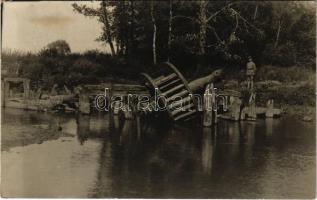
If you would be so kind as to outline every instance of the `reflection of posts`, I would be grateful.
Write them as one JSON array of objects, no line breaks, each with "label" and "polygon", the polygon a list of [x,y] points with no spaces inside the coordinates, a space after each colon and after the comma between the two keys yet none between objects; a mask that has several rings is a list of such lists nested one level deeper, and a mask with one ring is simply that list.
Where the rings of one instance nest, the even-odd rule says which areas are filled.
[{"label": "reflection of posts", "polygon": [[136,116],[136,121],[137,131],[137,135],[138,141],[141,137],[141,127],[140,116]]},{"label": "reflection of posts", "polygon": [[88,138],[90,129],[89,131],[89,123],[90,117],[86,115],[78,115],[76,122],[77,122],[77,131],[78,139],[82,145]]},{"label": "reflection of posts", "polygon": [[210,128],[204,127],[203,130],[202,145],[202,149],[201,156],[202,164],[204,171],[208,173],[209,175],[211,172],[212,167],[213,149],[213,145],[212,132]]},{"label": "reflection of posts", "polygon": [[253,145],[254,143],[255,126],[255,123],[252,122],[244,124],[246,125],[245,134],[245,142],[248,144]]},{"label": "reflection of posts", "polygon": [[266,118],[265,121],[266,132],[267,136],[272,136],[273,132],[273,120],[275,119],[271,118]]}]

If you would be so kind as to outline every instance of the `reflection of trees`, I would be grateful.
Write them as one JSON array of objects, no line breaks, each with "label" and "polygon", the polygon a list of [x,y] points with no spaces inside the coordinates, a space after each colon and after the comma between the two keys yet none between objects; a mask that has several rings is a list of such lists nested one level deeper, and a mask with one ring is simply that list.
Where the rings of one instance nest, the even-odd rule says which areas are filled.
[{"label": "reflection of trees", "polygon": [[[122,126],[113,127],[114,130],[105,138],[100,158],[100,167],[95,188],[92,195],[94,197],[144,197],[167,196],[175,193],[169,186],[173,181],[182,184],[186,189],[186,184],[191,184],[195,177],[195,173],[200,173],[201,167],[200,149],[201,137],[200,132],[198,137],[190,132],[180,129],[173,128],[169,129],[161,128],[162,129],[142,126],[138,128],[142,131],[138,133],[137,121],[129,120],[125,120]],[[210,147],[205,148],[210,149]]]},{"label": "reflection of trees", "polygon": [[[92,197],[134,197],[149,198],[159,197],[163,198],[184,197],[190,197],[199,191],[201,187],[206,187],[206,183],[211,184],[208,191],[213,191],[221,188],[222,181],[228,181],[235,177],[241,177],[241,174],[247,173],[252,174],[256,168],[266,166],[264,165],[258,166],[257,160],[253,159],[255,151],[254,148],[255,123],[241,123],[221,122],[212,128],[188,127],[177,126],[169,127],[159,127],[152,125],[137,122],[136,120],[129,120],[121,121],[115,116],[110,119],[108,125],[112,125],[107,130],[109,134],[104,135],[104,140],[102,149],[100,153],[99,168],[96,183],[91,194]],[[202,193],[202,197],[207,197],[206,193]]]},{"label": "reflection of trees", "polygon": [[96,115],[85,115],[79,114],[76,119],[77,127],[77,136],[80,143],[83,144],[89,138],[104,138],[106,133],[108,132],[109,120],[108,121],[109,116],[107,115],[100,114]]}]

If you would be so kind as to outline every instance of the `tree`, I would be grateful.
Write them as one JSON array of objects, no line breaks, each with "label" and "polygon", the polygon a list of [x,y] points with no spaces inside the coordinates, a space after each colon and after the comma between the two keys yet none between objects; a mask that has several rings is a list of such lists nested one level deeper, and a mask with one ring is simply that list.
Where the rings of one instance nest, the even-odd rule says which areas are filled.
[{"label": "tree", "polygon": [[40,53],[40,54],[54,56],[62,56],[67,55],[71,53],[71,50],[69,44],[64,40],[59,40],[52,42],[47,45]]},{"label": "tree", "polygon": [[[78,11],[86,16],[97,17],[104,27],[101,40],[111,47],[111,41],[116,48],[112,50],[126,62],[132,62],[147,66],[162,60],[169,60],[173,57],[173,62],[177,65],[192,67],[198,73],[189,73],[198,75],[209,66],[220,65],[228,66],[232,65],[239,66],[245,65],[245,59],[247,55],[252,55],[257,63],[265,63],[273,59],[277,61],[281,59],[272,52],[285,52],[281,55],[287,55],[286,53],[297,54],[291,56],[296,63],[301,55],[313,56],[310,51],[303,50],[301,43],[313,43],[314,33],[313,28],[300,23],[301,17],[313,12],[299,6],[302,2],[250,2],[228,1],[180,1],[176,0],[164,1],[137,1],[127,0],[125,1],[106,1],[101,3],[99,8],[89,8],[84,5],[73,7]],[[106,18],[99,18],[107,14],[108,23],[104,23]],[[303,17],[307,24],[311,24],[309,19]],[[294,49],[287,52],[288,47]]]},{"label": "tree", "polygon": [[113,42],[113,32],[112,28],[110,8],[108,8],[108,5],[106,0],[102,0],[100,3],[100,7],[96,9],[94,8],[90,8],[85,5],[79,5],[76,3],[72,4],[73,7],[75,11],[89,17],[97,17],[99,21],[103,24],[103,30],[102,34],[99,38],[100,41],[104,41],[109,44],[112,56],[115,56],[116,54]]},{"label": "tree", "polygon": [[153,59],[153,63],[155,66],[156,62],[156,39],[157,31],[156,20],[154,14],[155,16],[154,11],[154,1],[152,0],[151,3],[151,9],[150,14],[151,12],[151,18],[153,27],[153,31],[152,38],[153,36],[152,43],[152,47]]},{"label": "tree", "polygon": [[168,27],[168,40],[167,44],[168,52],[167,60],[169,63],[170,59],[171,48],[172,36],[172,27],[173,11],[173,0],[169,0],[169,12]]}]

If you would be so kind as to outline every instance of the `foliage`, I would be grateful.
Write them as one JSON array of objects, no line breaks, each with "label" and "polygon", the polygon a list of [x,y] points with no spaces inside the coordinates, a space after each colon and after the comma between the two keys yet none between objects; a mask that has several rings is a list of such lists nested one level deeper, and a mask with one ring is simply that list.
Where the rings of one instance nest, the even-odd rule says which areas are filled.
[{"label": "foliage", "polygon": [[[103,82],[110,77],[117,80],[122,79],[137,80],[139,73],[144,71],[149,72],[156,70],[153,64],[153,22],[157,28],[156,33],[155,48],[158,62],[169,60],[177,66],[188,79],[194,79],[220,67],[226,69],[227,77],[236,76],[242,79],[247,56],[251,55],[254,59],[258,69],[257,80],[275,79],[281,81],[299,80],[301,74],[310,73],[315,65],[315,9],[306,2],[242,1],[181,1],[177,0],[165,1],[127,1],[100,1],[99,7],[91,8],[81,3],[73,4],[74,11],[89,17],[96,18],[103,26],[102,33],[97,39],[111,48],[111,54],[107,54],[94,50],[83,53],[72,53],[70,48],[66,41],[60,40],[50,43],[37,54],[14,52],[3,52],[3,63],[11,75],[29,77],[38,86],[49,88],[55,83],[73,86],[79,84]],[[266,67],[268,65],[285,67],[285,72],[280,68]],[[151,6],[153,6],[153,15],[155,22],[151,16]]]},{"label": "foliage", "polygon": [[274,99],[274,102],[278,105],[296,105],[315,106],[315,86],[310,84],[307,84],[303,85],[299,85],[289,86],[287,85],[279,87],[262,89],[258,89],[257,94],[257,101],[259,105],[265,106],[267,101],[270,99]]},{"label": "foliage", "polygon": [[[311,67],[315,66],[315,24],[313,3],[301,2],[283,2],[265,1],[237,2],[221,1],[217,2],[199,1],[182,1],[172,0],[170,1],[154,1],[154,15],[157,28],[156,50],[158,61],[166,61],[169,57],[173,63],[178,64],[188,70],[194,67],[203,59],[203,67],[211,67],[215,65],[228,66],[244,66],[247,56],[251,55],[259,66],[263,64],[269,64],[283,66],[290,66],[300,63]],[[102,1],[99,8],[88,8],[84,5],[72,5],[76,11],[90,17],[104,18],[104,10],[106,10],[109,23],[107,28],[105,23],[104,31],[99,39],[107,44],[109,43],[109,36],[115,43],[118,57],[122,56],[129,61],[129,58],[137,59],[141,64],[152,65],[152,58],[151,54],[153,50],[152,40],[153,28],[150,12],[151,8],[151,2],[145,1]],[[172,10],[172,38],[170,48],[168,43],[169,29],[169,14]]]},{"label": "foliage", "polygon": [[267,65],[262,67],[257,71],[256,80],[259,81],[274,80],[286,83],[295,82],[307,82],[310,84],[314,85],[316,80],[315,81],[316,77],[314,70],[308,67],[296,66],[292,66],[287,68]]},{"label": "foliage", "polygon": [[40,51],[40,55],[41,54],[44,56],[61,56],[66,55],[72,52],[71,51],[69,44],[64,40],[58,40],[50,43]]}]

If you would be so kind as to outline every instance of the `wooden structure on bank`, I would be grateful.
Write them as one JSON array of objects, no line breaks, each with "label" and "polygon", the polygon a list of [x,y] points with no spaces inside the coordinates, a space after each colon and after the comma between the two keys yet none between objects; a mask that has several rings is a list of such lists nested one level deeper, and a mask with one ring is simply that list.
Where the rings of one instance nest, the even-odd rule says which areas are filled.
[{"label": "wooden structure on bank", "polygon": [[[39,95],[30,90],[30,80],[25,78],[10,78],[6,77],[2,79],[2,105],[4,106],[25,109],[44,111],[51,109],[54,105],[61,105],[65,101],[72,99],[73,101],[78,96],[78,108],[79,112],[87,114],[91,113],[96,107],[94,102],[96,95],[105,94],[105,89],[107,89],[106,101],[110,102],[111,97],[119,95],[124,98],[124,106],[135,106],[132,104],[125,104],[130,94],[147,96],[150,98],[155,95],[164,97],[162,101],[149,103],[152,105],[155,103],[166,105],[168,115],[174,121],[186,121],[197,116],[199,111],[203,111],[203,125],[208,126],[217,123],[218,118],[227,119],[235,121],[242,120],[256,120],[257,116],[261,115],[270,118],[281,115],[281,109],[274,109],[273,100],[269,100],[266,107],[256,107],[255,94],[254,89],[250,89],[250,97],[248,102],[244,103],[246,106],[242,107],[241,92],[232,90],[216,90],[212,84],[222,75],[222,70],[216,70],[212,73],[204,77],[198,78],[188,83],[185,78],[175,66],[167,62],[158,67],[159,71],[151,75],[141,73],[144,80],[144,85],[132,84],[106,83],[95,85],[82,85],[80,90],[72,92],[68,91],[67,95],[50,95],[45,98],[41,98],[41,91]],[[134,108],[123,111],[125,119],[132,119],[139,114],[139,110]],[[212,95],[204,97],[202,102],[196,102],[195,96],[201,89],[205,89],[205,92]],[[21,83],[23,87],[20,86],[20,91],[16,93],[12,91],[10,85]],[[120,110],[109,110],[115,114],[120,112]],[[218,112],[221,105],[222,107],[222,112]],[[202,103],[203,109],[198,106]],[[155,111],[155,109],[150,109],[150,111]],[[22,93],[21,88],[24,88]]]},{"label": "wooden structure on bank", "polygon": [[[30,97],[30,80],[26,78],[10,77],[4,77],[2,81],[2,98],[2,106],[4,106],[7,104],[9,104],[9,100],[17,97],[21,98],[24,100]],[[14,84],[22,84],[23,90],[23,92],[21,93],[14,94],[12,90],[13,89],[12,86]]]},{"label": "wooden structure on bank", "polygon": [[11,97],[12,95],[12,88],[10,86],[13,84],[17,84],[22,83],[23,85],[23,91],[22,93],[24,98],[28,98],[30,93],[30,79],[24,78],[17,78],[19,77],[11,78],[8,77],[4,78],[2,83],[4,88],[4,93],[5,97]]},{"label": "wooden structure on bank", "polygon": [[47,94],[45,98],[41,98],[42,94],[40,90],[36,92],[30,89],[30,79],[26,78],[14,77],[6,77],[2,79],[2,94],[1,96],[2,106],[12,108],[41,111],[46,111],[52,109],[54,106],[62,104],[63,102],[74,98],[74,94],[62,95],[48,95]]},{"label": "wooden structure on bank", "polygon": [[[117,96],[119,95],[125,98],[130,94],[143,95],[149,96],[149,94],[146,88],[146,87],[140,85],[134,84],[129,84],[109,83],[101,83],[103,84],[93,85],[85,85],[78,91],[79,97],[79,110],[81,113],[88,114],[97,109],[95,103],[94,103],[96,95],[104,95],[106,91],[106,98],[109,103],[112,96]],[[114,112],[118,112],[115,109]]]}]

